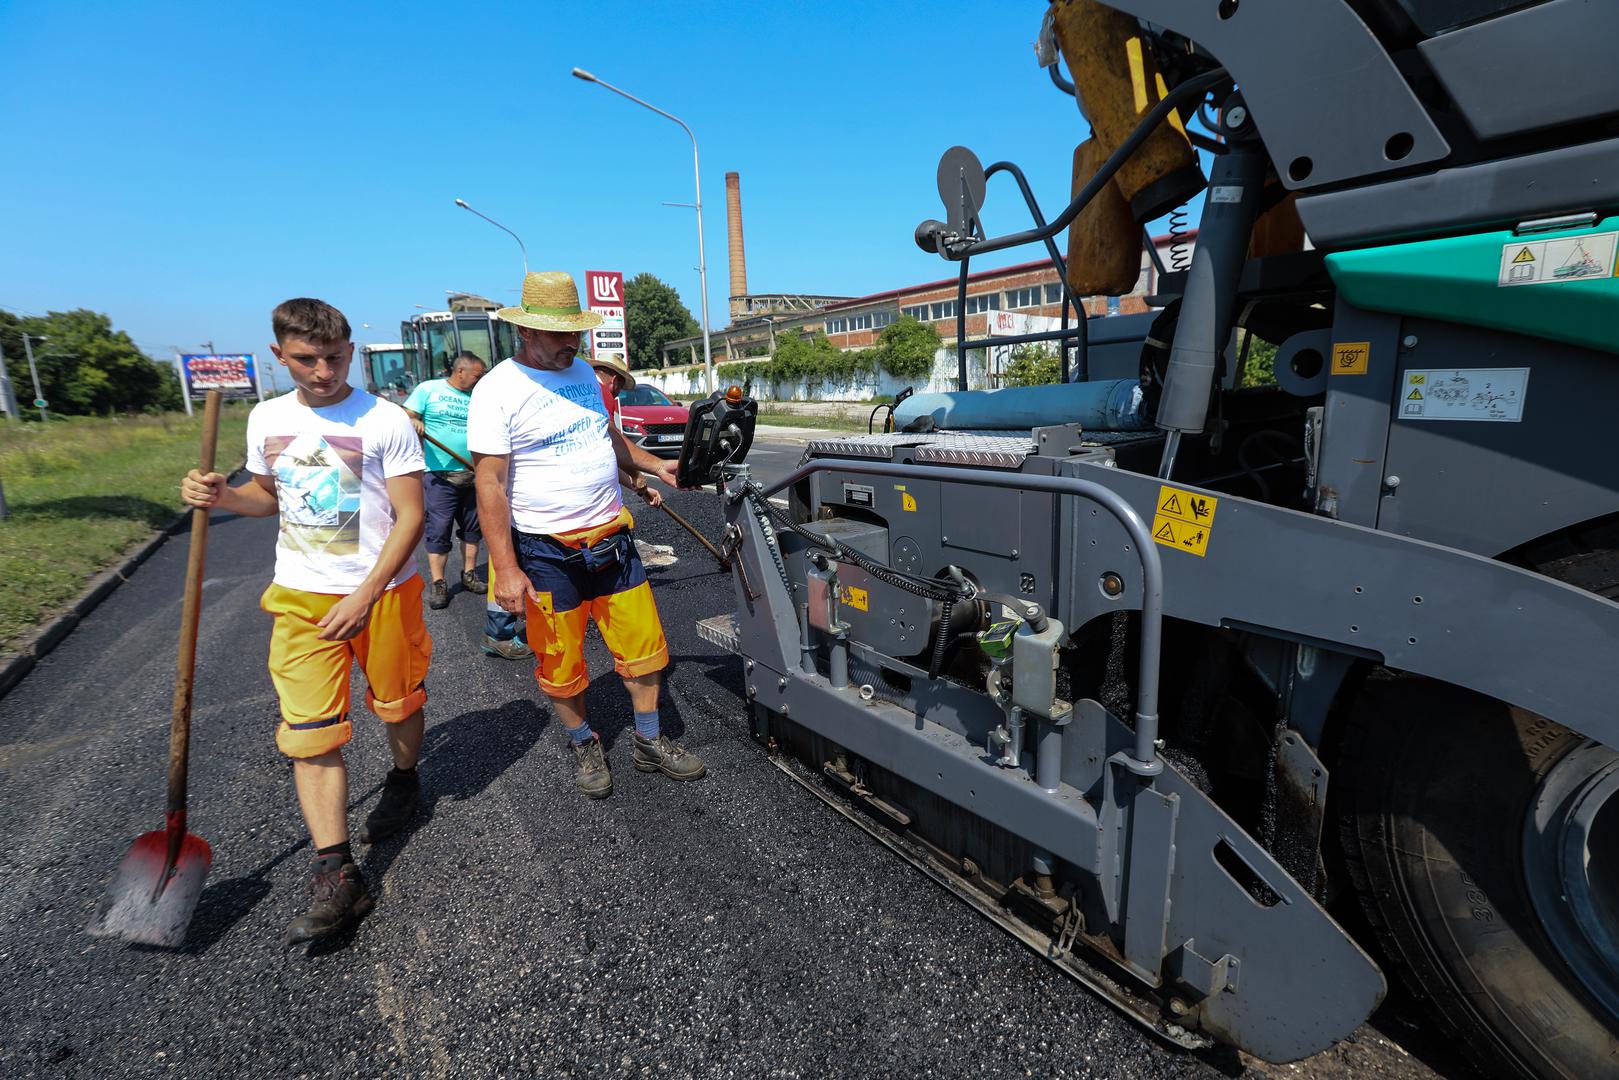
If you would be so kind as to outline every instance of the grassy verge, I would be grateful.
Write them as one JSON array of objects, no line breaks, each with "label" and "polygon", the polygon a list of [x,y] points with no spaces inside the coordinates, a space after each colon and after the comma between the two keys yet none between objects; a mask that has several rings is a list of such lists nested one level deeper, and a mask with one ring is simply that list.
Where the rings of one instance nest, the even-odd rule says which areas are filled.
[{"label": "grassy verge", "polygon": [[758,423],[767,425],[865,433],[867,428],[867,417],[865,413],[857,417],[851,413],[840,415],[812,415],[761,410],[758,416]]},{"label": "grassy verge", "polygon": [[[177,488],[180,477],[197,462],[201,434],[200,411],[197,417],[78,418],[41,425],[0,421],[0,476],[11,517],[0,524],[0,652],[78,596],[88,581],[171,520],[180,508]],[[227,407],[221,422],[218,461],[222,471],[241,464],[247,408]]]}]

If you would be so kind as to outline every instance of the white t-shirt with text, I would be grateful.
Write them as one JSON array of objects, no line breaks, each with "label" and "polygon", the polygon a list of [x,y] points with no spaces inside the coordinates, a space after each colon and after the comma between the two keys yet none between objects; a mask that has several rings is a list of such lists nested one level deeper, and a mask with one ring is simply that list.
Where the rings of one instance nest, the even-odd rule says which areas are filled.
[{"label": "white t-shirt with text", "polygon": [[622,510],[616,459],[599,382],[592,368],[577,357],[568,368],[558,371],[537,370],[508,359],[497,365],[475,386],[468,415],[468,447],[474,454],[509,455],[508,481],[512,526],[529,534],[554,534],[606,523]]},{"label": "white t-shirt with text", "polygon": [[[248,471],[273,477],[281,513],[274,582],[288,588],[317,593],[345,595],[355,591],[374,568],[395,521],[385,479],[425,470],[422,449],[407,415],[400,407],[356,388],[341,403],[317,409],[302,404],[295,393],[264,401],[253,408],[247,426]],[[389,587],[416,575],[413,563],[407,562]]]}]

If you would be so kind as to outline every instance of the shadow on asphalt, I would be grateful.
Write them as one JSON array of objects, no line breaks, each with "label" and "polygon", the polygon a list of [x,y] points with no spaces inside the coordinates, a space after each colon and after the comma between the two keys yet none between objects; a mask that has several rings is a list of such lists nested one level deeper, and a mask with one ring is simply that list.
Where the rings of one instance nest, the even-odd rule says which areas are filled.
[{"label": "shadow on asphalt", "polygon": [[[476,797],[530,750],[551,722],[551,713],[530,699],[515,699],[497,708],[468,712],[429,726],[424,736],[422,751],[424,808],[418,825],[431,819],[432,807],[441,798],[463,801]],[[454,754],[455,768],[434,769],[433,760],[439,756]]]},{"label": "shadow on asphalt", "polygon": [[270,871],[309,845],[307,838],[293,843],[249,873],[208,886],[200,895],[182,953],[195,956],[204,954],[238,922],[247,916],[271,890]]}]

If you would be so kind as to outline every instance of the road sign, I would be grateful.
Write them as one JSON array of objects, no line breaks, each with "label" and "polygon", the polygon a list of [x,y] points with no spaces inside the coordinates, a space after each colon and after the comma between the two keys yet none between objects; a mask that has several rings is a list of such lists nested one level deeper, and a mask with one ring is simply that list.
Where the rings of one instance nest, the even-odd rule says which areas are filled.
[{"label": "road sign", "polygon": [[33,402],[34,408],[44,409],[48,407],[48,402],[42,398],[36,398]]},{"label": "road sign", "polygon": [[619,271],[586,271],[588,308],[603,317],[602,325],[592,333],[591,344],[592,353],[595,357],[616,359],[628,367],[623,276]]}]

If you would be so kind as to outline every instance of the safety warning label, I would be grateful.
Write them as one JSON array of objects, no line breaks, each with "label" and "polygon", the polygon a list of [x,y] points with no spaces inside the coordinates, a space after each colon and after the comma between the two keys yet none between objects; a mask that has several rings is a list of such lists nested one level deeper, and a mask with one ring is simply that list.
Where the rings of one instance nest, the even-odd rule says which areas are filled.
[{"label": "safety warning label", "polygon": [[1449,369],[1409,370],[1404,373],[1399,410],[1401,418],[1411,420],[1439,420],[1521,422],[1530,368],[1492,368],[1488,369]]},{"label": "safety warning label", "polygon": [[1160,489],[1151,530],[1156,543],[1203,557],[1206,553],[1218,504],[1218,498],[1163,485]]},{"label": "safety warning label", "polygon": [[1503,245],[1498,280],[1500,287],[1535,284],[1564,283],[1582,280],[1619,276],[1619,267],[1616,263],[1616,251],[1619,247],[1619,231],[1540,241],[1516,241]]},{"label": "safety warning label", "polygon": [[1331,374],[1338,375],[1365,375],[1368,370],[1370,342],[1338,342],[1333,345]]}]

